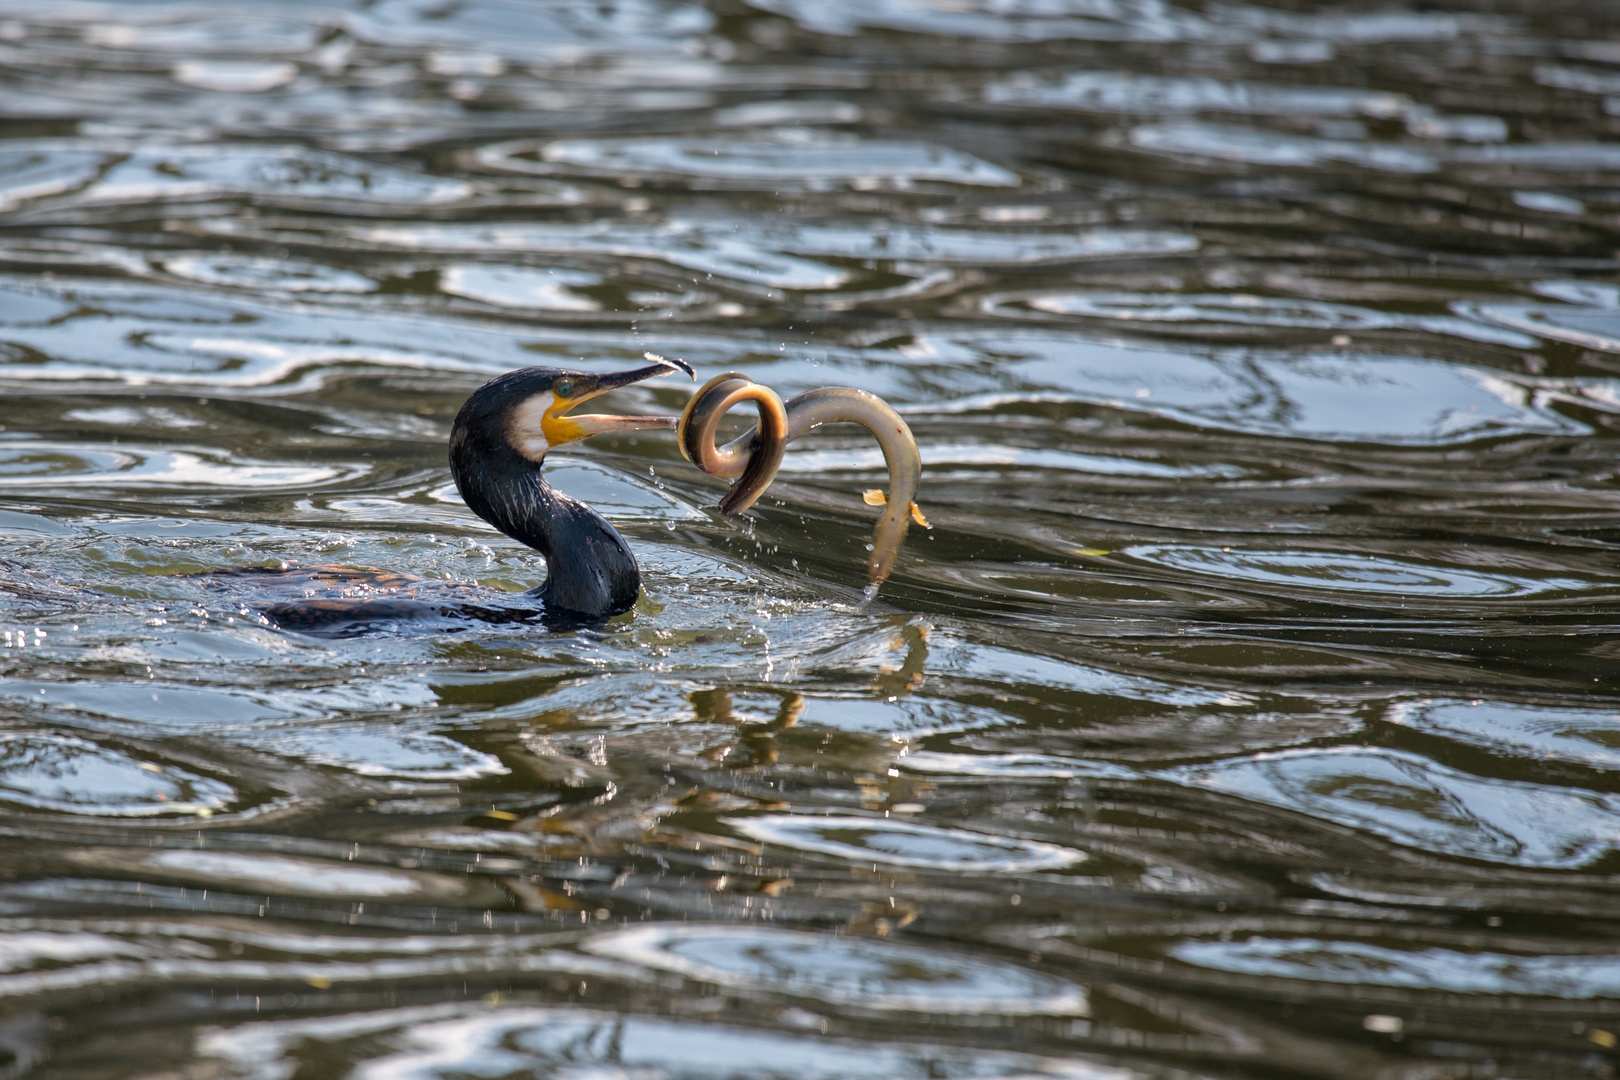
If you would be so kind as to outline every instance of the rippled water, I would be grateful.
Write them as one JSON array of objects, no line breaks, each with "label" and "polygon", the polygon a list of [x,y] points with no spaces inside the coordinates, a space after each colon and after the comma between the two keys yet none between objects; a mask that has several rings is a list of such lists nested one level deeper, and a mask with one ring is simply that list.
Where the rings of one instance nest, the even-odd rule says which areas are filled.
[{"label": "rippled water", "polygon": [[[0,1076],[225,1080],[441,1078],[1358,1078],[1614,1077],[1620,1036],[1620,503],[1620,30],[1604,0],[1411,6],[1122,0],[349,0],[336,4],[0,0]],[[620,369],[650,350],[794,392],[831,383],[868,387],[900,407],[923,445],[925,515],[878,600],[863,602],[862,556],[883,461],[864,434],[834,429],[794,445],[768,498],[737,521],[663,431],[600,438],[548,464],[555,484],[603,509],[637,549],[647,585],[637,610],[598,628],[441,627],[328,641],[275,631],[192,571],[287,562],[361,564],[516,590],[542,579],[539,559],[468,513],[449,478],[444,444],[458,404],[490,374],[533,363]],[[619,392],[618,411],[675,413],[690,389],[667,379]]]}]

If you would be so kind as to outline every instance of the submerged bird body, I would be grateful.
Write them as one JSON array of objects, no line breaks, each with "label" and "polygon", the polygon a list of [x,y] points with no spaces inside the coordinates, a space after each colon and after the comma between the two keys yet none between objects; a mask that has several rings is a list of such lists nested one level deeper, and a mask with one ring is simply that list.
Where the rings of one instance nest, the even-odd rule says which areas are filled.
[{"label": "submerged bird body", "polygon": [[530,593],[509,593],[472,584],[432,579],[373,568],[316,564],[285,567],[241,567],[192,575],[217,591],[224,592],[280,629],[311,634],[349,636],[407,623],[425,625],[474,620],[497,623],[528,622],[544,619],[548,612]]}]

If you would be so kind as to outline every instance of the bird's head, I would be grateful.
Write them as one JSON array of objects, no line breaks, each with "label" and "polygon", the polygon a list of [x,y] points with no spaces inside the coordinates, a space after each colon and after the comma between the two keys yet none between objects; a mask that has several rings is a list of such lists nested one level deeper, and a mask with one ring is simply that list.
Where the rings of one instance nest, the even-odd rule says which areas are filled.
[{"label": "bird's head", "polygon": [[484,456],[502,456],[503,450],[538,464],[549,449],[605,432],[676,427],[675,417],[639,417],[591,414],[571,415],[572,409],[611,390],[679,370],[693,376],[692,368],[683,361],[665,359],[647,353],[648,365],[619,372],[591,373],[543,367],[524,368],[495,378],[475,391],[458,413],[452,436],[452,449]]},{"label": "bird's head", "polygon": [[626,543],[612,526],[587,506],[549,488],[540,476],[540,464],[549,449],[608,431],[675,427],[676,417],[635,417],[570,414],[573,408],[613,389],[680,370],[693,374],[689,365],[647,354],[647,366],[603,374],[537,367],[510,372],[486,383],[471,395],[458,414],[451,433],[449,456],[452,475],[467,507],[502,532],[540,551],[550,565],[546,582],[537,592],[550,610],[580,614],[594,618],[622,613],[634,605],[640,586],[639,570]]}]

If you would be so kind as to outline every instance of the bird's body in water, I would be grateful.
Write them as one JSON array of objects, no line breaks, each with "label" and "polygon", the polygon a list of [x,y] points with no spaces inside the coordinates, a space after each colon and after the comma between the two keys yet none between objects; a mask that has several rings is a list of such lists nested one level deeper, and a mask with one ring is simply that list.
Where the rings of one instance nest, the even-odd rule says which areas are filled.
[{"label": "bird's body in water", "polygon": [[549,569],[544,583],[528,592],[514,594],[474,585],[426,579],[414,575],[340,566],[246,567],[195,575],[215,587],[244,595],[244,604],[282,629],[318,634],[354,634],[405,621],[477,620],[487,622],[543,621],[580,624],[621,614],[633,607],[640,592],[640,572],[630,548],[614,527],[588,506],[550,487],[541,470],[547,450],[607,431],[676,427],[675,417],[570,416],[570,409],[611,389],[680,370],[693,373],[687,364],[649,356],[648,366],[606,375],[539,367],[514,370],[483,385],[465,402],[453,424],[449,450],[452,475],[465,503],[482,519],[543,555]]},{"label": "bird's body in water", "polygon": [[422,626],[473,619],[484,622],[578,622],[580,617],[549,611],[531,592],[507,593],[477,585],[435,579],[365,567],[317,564],[285,567],[242,567],[190,575],[214,588],[240,597],[243,605],[281,629],[311,634],[349,636],[408,623]]}]

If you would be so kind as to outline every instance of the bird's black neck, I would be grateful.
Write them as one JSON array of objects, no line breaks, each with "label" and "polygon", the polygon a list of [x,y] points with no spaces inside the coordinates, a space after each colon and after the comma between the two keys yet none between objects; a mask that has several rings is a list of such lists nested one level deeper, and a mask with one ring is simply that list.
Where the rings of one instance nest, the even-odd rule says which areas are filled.
[{"label": "bird's black neck", "polygon": [[540,598],[550,610],[589,616],[612,616],[633,607],[640,590],[639,569],[624,539],[603,517],[583,503],[553,489],[543,477],[540,465],[509,450],[486,455],[463,454],[453,439],[451,459],[453,475],[464,500],[471,509],[502,532],[540,552],[548,563],[548,577],[532,594]]}]

